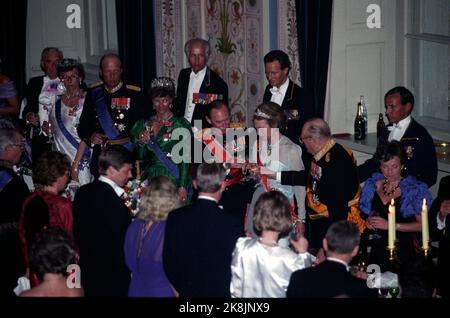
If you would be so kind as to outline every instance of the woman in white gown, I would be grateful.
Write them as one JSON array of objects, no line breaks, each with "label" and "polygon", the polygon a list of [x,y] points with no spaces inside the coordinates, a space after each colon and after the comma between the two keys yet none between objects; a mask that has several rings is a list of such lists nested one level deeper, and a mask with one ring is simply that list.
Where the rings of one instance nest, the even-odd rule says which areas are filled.
[{"label": "woman in white gown", "polygon": [[[304,166],[302,160],[302,152],[301,148],[279,132],[285,126],[286,118],[284,113],[279,105],[272,102],[265,102],[258,106],[255,112],[253,120],[255,129],[257,129],[258,139],[258,147],[253,147],[252,152],[252,161],[258,156],[258,167],[251,170],[259,175],[261,170],[265,168],[275,172],[287,171],[298,170],[296,171],[304,170]],[[268,179],[262,176],[259,183],[259,187],[255,190],[246,219],[245,226],[247,236],[256,236],[253,226],[253,221],[254,207],[257,200],[263,193],[273,190],[277,190],[284,194],[288,199],[291,205],[291,219],[293,224],[304,221],[305,217],[305,186],[291,186],[283,185],[275,179]],[[285,238],[280,241],[281,245],[288,247],[288,240]]]},{"label": "woman in white gown", "polygon": [[87,104],[86,99],[86,93],[80,86],[84,78],[85,74],[83,67],[79,62],[73,59],[63,59],[58,65],[58,75],[61,80],[59,91],[61,95],[54,94],[46,96],[41,96],[40,100],[48,100],[49,116],[49,120],[43,122],[42,127],[44,132],[52,136],[53,148],[58,151],[67,155],[72,162],[71,173],[72,180],[78,182],[82,185],[91,182],[92,178],[89,168],[89,164],[91,153],[85,142],[80,139],[77,132],[77,128],[83,107],[93,107]]},{"label": "woman in white gown", "polygon": [[280,191],[270,191],[260,196],[255,205],[254,225],[261,237],[257,238],[242,237],[238,239],[233,254],[231,266],[232,276],[230,290],[232,297],[281,298],[286,297],[286,292],[292,272],[298,270],[310,267],[315,259],[311,254],[307,253],[308,241],[301,235],[295,240],[290,240],[295,251],[279,246],[279,238],[280,234],[289,232],[292,227],[290,212],[291,207],[287,198]]}]

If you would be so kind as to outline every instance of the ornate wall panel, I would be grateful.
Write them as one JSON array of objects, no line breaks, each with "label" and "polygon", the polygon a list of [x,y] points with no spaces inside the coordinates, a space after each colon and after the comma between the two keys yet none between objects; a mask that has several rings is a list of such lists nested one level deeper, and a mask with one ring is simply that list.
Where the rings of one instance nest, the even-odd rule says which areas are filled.
[{"label": "ornate wall panel", "polygon": [[279,48],[287,53],[290,59],[292,65],[290,73],[290,78],[300,85],[300,76],[299,61],[297,39],[296,9],[295,4],[295,0],[288,0],[284,1],[278,1],[278,30],[279,28],[278,40]]}]

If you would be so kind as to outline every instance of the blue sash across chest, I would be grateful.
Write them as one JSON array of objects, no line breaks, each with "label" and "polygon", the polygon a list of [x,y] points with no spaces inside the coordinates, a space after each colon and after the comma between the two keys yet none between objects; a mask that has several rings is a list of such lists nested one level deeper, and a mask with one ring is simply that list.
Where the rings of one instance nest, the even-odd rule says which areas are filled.
[{"label": "blue sash across chest", "polygon": [[[106,136],[111,140],[117,140],[122,138],[117,130],[114,125],[114,123],[107,109],[103,92],[101,87],[93,90],[92,93],[99,121],[102,128]],[[130,150],[132,150],[133,146],[131,142],[128,142],[121,145]]]},{"label": "blue sash across chest", "polygon": [[[62,108],[61,99],[58,99],[55,105],[55,118],[59,128],[61,132],[68,142],[77,150],[79,146],[79,143],[75,138],[67,129],[64,124],[62,119],[61,108]],[[88,158],[90,157],[90,151],[87,147],[84,156]]]},{"label": "blue sash across chest", "polygon": [[0,171],[0,191],[2,191],[7,184],[12,180],[12,175],[7,171],[4,170]]}]

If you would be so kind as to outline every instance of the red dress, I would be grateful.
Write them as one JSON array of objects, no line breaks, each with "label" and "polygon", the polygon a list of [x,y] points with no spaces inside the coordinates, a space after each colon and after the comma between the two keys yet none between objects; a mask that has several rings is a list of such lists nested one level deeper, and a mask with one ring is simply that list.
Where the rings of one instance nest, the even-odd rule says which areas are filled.
[{"label": "red dress", "polygon": [[[73,229],[72,202],[64,197],[45,191],[38,190],[31,193],[24,201],[19,221],[19,234],[24,262],[25,267],[29,269],[29,250],[35,235],[43,229],[50,227],[59,227],[63,229],[73,238]],[[34,273],[30,273],[30,279],[32,286],[38,285],[39,281]]]}]

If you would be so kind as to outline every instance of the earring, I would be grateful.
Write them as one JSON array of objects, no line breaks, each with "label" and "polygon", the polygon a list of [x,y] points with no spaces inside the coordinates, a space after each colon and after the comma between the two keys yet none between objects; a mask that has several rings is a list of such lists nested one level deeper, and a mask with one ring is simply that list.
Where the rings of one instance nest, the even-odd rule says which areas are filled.
[{"label": "earring", "polygon": [[173,104],[170,104],[169,107],[169,109],[172,109],[173,108]]}]

